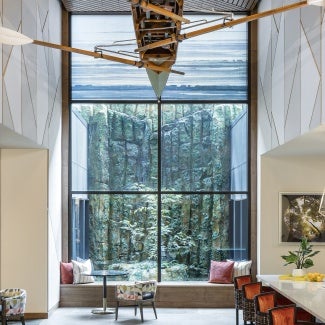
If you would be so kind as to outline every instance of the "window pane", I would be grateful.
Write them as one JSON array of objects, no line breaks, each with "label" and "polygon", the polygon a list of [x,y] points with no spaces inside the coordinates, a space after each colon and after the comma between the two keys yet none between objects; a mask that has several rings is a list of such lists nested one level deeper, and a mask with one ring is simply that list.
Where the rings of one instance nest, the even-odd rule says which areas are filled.
[{"label": "window pane", "polygon": [[235,200],[228,195],[173,195],[162,195],[162,280],[168,281],[173,280],[207,280],[210,263],[211,260],[220,260],[231,259],[242,260],[248,258],[248,234],[247,236],[248,225],[247,196],[242,196],[241,200]]},{"label": "window pane", "polygon": [[247,191],[247,105],[219,104],[169,104],[164,104],[162,111],[162,185],[164,190],[187,191]]},{"label": "window pane", "polygon": [[157,279],[157,195],[120,195],[88,194],[87,196],[73,195],[72,206],[72,258],[78,257],[91,259],[96,269],[101,269],[106,268],[127,270],[129,273],[129,280]]},{"label": "window pane", "polygon": [[[211,259],[222,260],[229,258],[240,260],[249,258],[248,240],[247,171],[247,106],[243,104],[164,104],[159,111],[157,104],[72,104],[72,190],[71,231],[71,247],[72,257],[91,258],[96,268],[119,268],[128,269],[132,281],[156,277],[159,271],[163,280],[206,280]],[[161,148],[161,188],[158,188],[158,152]],[[109,194],[89,193],[89,191],[99,191],[120,192]],[[158,270],[158,248],[160,251],[162,269]],[[161,145],[158,144],[158,129],[161,133]],[[160,113],[162,123],[161,128],[157,127]],[[201,190],[212,194],[199,194]],[[161,197],[161,210],[157,211]],[[161,246],[157,246],[161,237]]]},{"label": "window pane", "polygon": [[72,190],[76,191],[89,190],[121,190],[125,191],[132,190],[137,190],[141,191],[151,189],[157,190],[157,104],[73,104],[72,109]]},{"label": "window pane", "polygon": [[[185,40],[179,44],[176,63],[172,69],[186,73],[183,75],[171,73],[168,80],[167,85],[162,95],[162,99],[193,100],[239,100],[247,100],[248,87],[247,76],[248,57],[247,52],[247,24],[241,24],[230,28],[217,31]],[[72,100],[92,100],[96,99],[113,100],[121,100],[121,98],[147,100],[156,98],[145,69],[141,69],[128,65],[76,54],[72,54]],[[73,47],[93,51],[96,45],[111,45],[109,51],[122,51],[132,56],[122,57],[131,60],[139,61],[138,55],[134,51],[137,47],[135,39],[133,22],[131,15],[71,15],[71,42]],[[207,15],[190,15],[190,20],[194,22],[202,21],[207,19]],[[217,15],[209,15],[209,21],[221,17]],[[211,24],[197,27],[195,29],[221,23],[216,21]],[[188,33],[194,29],[184,29],[181,34]],[[120,53],[103,53],[120,57]]]},{"label": "window pane", "polygon": [[[96,268],[127,269],[130,275],[129,280],[161,279],[165,281],[176,280],[207,280],[210,261],[229,258],[240,260],[249,258],[248,233],[248,105],[248,78],[247,23],[228,29],[221,30],[185,40],[179,44],[177,59],[174,70],[183,71],[185,75],[171,74],[162,95],[162,101],[151,102],[156,99],[145,70],[120,63],[75,54],[71,54],[71,92],[74,103],[71,110],[71,165],[70,258],[91,258]],[[134,53],[136,45],[131,15],[71,15],[71,46],[92,51],[96,45],[110,45],[117,41],[126,40],[128,44],[117,43],[108,50],[128,52],[136,57],[127,59],[138,60],[138,54]],[[191,21],[205,20],[206,16],[191,16]],[[93,100],[108,100],[101,103],[86,103]],[[207,99],[218,103],[202,104]],[[185,28],[181,33],[187,33],[194,30]],[[222,101],[233,102],[222,105]],[[109,52],[113,56],[121,54]],[[140,103],[130,103],[135,99]],[[234,104],[235,99],[242,104]]]}]

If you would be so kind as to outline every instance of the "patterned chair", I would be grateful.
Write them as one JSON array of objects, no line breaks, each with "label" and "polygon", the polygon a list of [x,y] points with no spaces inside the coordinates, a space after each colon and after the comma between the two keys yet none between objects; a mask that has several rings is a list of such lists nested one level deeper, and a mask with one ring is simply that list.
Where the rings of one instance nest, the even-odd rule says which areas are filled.
[{"label": "patterned chair", "polygon": [[7,324],[7,321],[12,320],[20,320],[23,325],[25,324],[24,314],[25,310],[26,300],[26,291],[23,289],[14,288],[12,289],[5,289],[0,291],[1,303],[1,320],[3,325]]},{"label": "patterned chair", "polygon": [[236,320],[236,325],[240,324],[239,323],[239,310],[241,310],[243,309],[242,298],[242,287],[244,284],[251,283],[252,281],[252,276],[250,275],[241,275],[243,276],[238,276],[234,278],[234,292],[235,300]]},{"label": "patterned chair", "polygon": [[121,285],[116,285],[116,291],[115,289],[117,303],[116,304],[116,314],[115,320],[119,319],[118,318],[118,310],[121,302],[132,302],[135,307],[135,315],[137,315],[137,307],[139,306],[140,310],[141,320],[143,323],[143,305],[150,303],[152,306],[156,318],[157,320],[157,315],[155,307],[155,299],[157,287],[157,283],[154,279],[149,281],[135,282],[135,284],[129,285],[131,284]]}]

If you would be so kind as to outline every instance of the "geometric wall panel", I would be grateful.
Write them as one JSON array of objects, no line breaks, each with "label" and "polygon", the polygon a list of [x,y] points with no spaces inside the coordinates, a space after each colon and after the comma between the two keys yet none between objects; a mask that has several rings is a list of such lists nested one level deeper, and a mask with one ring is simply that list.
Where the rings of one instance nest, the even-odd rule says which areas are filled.
[{"label": "geometric wall panel", "polygon": [[10,106],[9,106],[7,93],[5,87],[2,88],[4,88],[3,97],[2,113],[3,125],[7,125],[5,126],[13,130],[14,128],[12,116],[10,109]]},{"label": "geometric wall panel", "polygon": [[[258,139],[264,143],[258,147],[260,155],[279,146],[321,125],[325,120],[325,82],[324,78],[325,66],[324,54],[325,50],[324,29],[324,9],[316,6],[308,6],[303,8],[289,11],[280,15],[276,15],[258,20],[258,76],[260,80],[258,98],[258,124],[264,126],[259,128]],[[262,0],[258,10],[263,12],[270,3],[273,8],[289,3],[279,0],[274,1]],[[271,119],[265,120],[265,111],[270,111]],[[270,142],[266,139],[271,139],[271,146],[267,148],[264,144]],[[265,123],[269,123],[269,127],[265,127]]]},{"label": "geometric wall panel", "polygon": [[[35,147],[41,145],[48,148],[48,128],[51,121],[51,111],[58,108],[55,102],[61,103],[61,96],[53,95],[57,93],[61,94],[61,72],[60,68],[61,56],[55,53],[59,51],[30,44],[22,47],[3,45],[1,47],[2,76],[1,81],[0,123],[21,135],[35,142]],[[50,36],[49,29],[51,22],[51,17],[56,17],[54,27],[55,43],[61,43],[60,31],[61,21],[61,10],[59,1],[41,0],[1,0],[3,26],[22,32],[33,39],[49,41]],[[53,14],[49,13],[50,1]],[[50,68],[50,55],[52,64]],[[1,96],[3,90],[5,97]]]},{"label": "geometric wall panel", "polygon": [[325,83],[324,79],[325,73],[325,62],[324,58],[325,50],[325,11],[324,9],[322,13],[321,26],[321,48],[322,58],[321,65],[322,85],[321,94],[322,98],[321,107],[321,123],[324,124],[325,122]]},{"label": "geometric wall panel", "polygon": [[258,113],[258,117],[259,121],[258,126],[258,134],[260,135],[258,139],[259,151],[263,152],[267,152],[268,151],[272,148],[270,134],[271,136],[271,111],[267,111],[267,106],[263,92],[263,88],[261,80],[259,78],[258,89],[258,109],[259,107]]},{"label": "geometric wall panel", "polygon": [[[30,69],[31,62],[26,62],[25,58],[23,55],[22,76],[22,101],[24,104],[22,111],[22,134],[26,137],[33,140],[35,142],[37,142],[37,138],[36,133],[37,135],[36,114],[37,114],[36,109],[36,102],[35,100],[37,91],[36,86],[36,74],[31,71],[27,71]],[[36,67],[36,64],[33,65]]]},{"label": "geometric wall panel", "polygon": [[321,92],[321,85],[319,84],[314,107],[313,106],[313,111],[310,123],[310,129],[312,129],[319,126],[320,125],[321,117],[321,103],[322,99]]},{"label": "geometric wall panel", "polygon": [[[271,37],[270,33],[259,33],[258,36],[258,50],[259,72],[259,76],[262,82],[264,83],[263,81],[265,77],[265,73],[270,71],[266,67],[266,62],[268,54],[267,54],[270,49],[271,45],[270,38]],[[259,28],[262,30],[271,30],[271,19],[261,19],[259,22]],[[270,2],[265,2],[265,1],[260,4],[259,8],[261,11],[265,11],[270,9]]]},{"label": "geometric wall panel", "polygon": [[316,59],[306,35],[302,28],[301,33],[301,94],[301,113],[302,117],[301,124],[301,134],[305,133],[309,131],[317,96],[318,91],[320,84],[320,74],[317,63]]},{"label": "geometric wall panel", "polygon": [[[1,81],[0,88],[0,106],[1,106],[3,94],[2,83]],[[3,62],[2,47],[1,43],[0,46],[0,62]],[[2,112],[0,108],[0,125],[2,122]],[[0,13],[0,19],[2,16],[0,11]],[[1,0],[0,1],[0,6],[2,2],[1,1]],[[1,70],[2,72],[2,68],[0,64]]]},{"label": "geometric wall panel", "polygon": [[[280,19],[278,28],[271,28],[278,32],[273,32],[274,36],[276,34],[278,35],[272,39],[273,41],[272,46],[274,50],[274,56],[273,65],[271,73],[272,77],[272,113],[274,121],[274,128],[276,132],[277,139],[276,143],[283,143],[284,139],[284,125],[285,119],[284,96],[284,78],[285,74],[284,55],[285,48],[284,39],[284,19]],[[283,15],[280,16],[283,17]]]},{"label": "geometric wall panel", "polygon": [[[17,85],[19,85],[19,90],[21,83],[21,48],[16,46],[10,46],[10,55],[8,58],[3,77],[4,87],[5,88],[13,125],[13,129],[18,133],[22,133],[21,114],[22,105],[21,98],[21,92],[17,90]],[[9,121],[4,121],[5,124]]]},{"label": "geometric wall panel", "polygon": [[7,27],[13,29],[17,31],[20,31],[21,23],[21,17],[20,12],[21,14],[22,1],[20,0],[3,0],[3,7],[2,5],[3,12],[2,23],[4,27]]},{"label": "geometric wall panel", "polygon": [[[285,103],[285,136],[284,143],[293,139],[301,134],[301,113],[300,109],[301,105],[301,76],[300,61],[301,63],[300,54],[300,43],[299,48],[298,55],[292,55],[292,69],[287,69],[288,73],[286,73],[285,92],[288,99]],[[286,62],[290,61],[290,56],[288,56]],[[293,69],[294,74],[292,76],[290,73]]]},{"label": "geometric wall panel", "polygon": [[[49,279],[48,283],[40,283],[38,289],[44,291],[45,286],[49,296],[43,301],[48,308],[40,313],[47,312],[58,305],[60,276],[59,269],[59,262],[61,258],[61,207],[61,120],[62,112],[61,65],[61,53],[57,50],[29,44],[21,47],[15,46],[0,45],[0,56],[2,73],[0,78],[0,124],[1,134],[16,134],[6,137],[6,142],[0,142],[0,147],[13,148],[25,148],[32,149],[42,147],[48,149],[48,171],[46,175],[46,183],[48,180],[48,203],[47,216],[48,232],[48,242],[46,246],[48,263],[47,267],[48,273],[44,278]],[[62,16],[60,0],[0,0],[1,21],[3,26],[23,33],[31,38],[56,43],[61,43],[61,20]],[[32,310],[33,306],[38,306],[36,297],[31,294],[28,298],[27,313],[39,312],[39,310]],[[8,266],[0,264],[0,273],[5,269],[3,273],[7,274]],[[4,132],[8,127],[12,132]],[[31,242],[37,240],[36,238],[30,238]],[[3,244],[0,237],[0,246]],[[44,215],[41,220],[44,222]]]},{"label": "geometric wall panel", "polygon": [[321,25],[321,10],[313,10],[316,8],[310,7],[305,8],[301,13],[301,25],[306,37],[309,46],[313,56],[313,59],[319,71],[321,66],[321,35],[320,31]]},{"label": "geometric wall panel", "polygon": [[291,104],[294,101],[297,105],[296,97],[299,93],[295,92],[294,85],[297,87],[300,86],[300,79],[299,80],[299,84],[296,78],[300,78],[300,60],[299,59],[301,47],[300,40],[300,14],[299,10],[294,10],[289,14],[285,14],[285,27],[284,25],[285,39],[284,41],[285,45],[285,86],[285,96],[284,100],[285,104],[285,107],[289,109],[289,104],[293,108]]}]

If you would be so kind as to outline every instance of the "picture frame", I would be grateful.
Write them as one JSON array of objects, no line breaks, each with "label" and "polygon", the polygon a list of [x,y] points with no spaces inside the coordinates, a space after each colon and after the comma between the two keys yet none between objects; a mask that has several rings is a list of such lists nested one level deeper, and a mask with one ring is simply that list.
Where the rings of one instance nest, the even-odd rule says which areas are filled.
[{"label": "picture frame", "polygon": [[280,243],[295,243],[300,241],[302,237],[307,237],[310,242],[320,244],[325,244],[325,219],[323,211],[324,197],[324,193],[285,192],[280,192],[279,195],[279,239]]}]

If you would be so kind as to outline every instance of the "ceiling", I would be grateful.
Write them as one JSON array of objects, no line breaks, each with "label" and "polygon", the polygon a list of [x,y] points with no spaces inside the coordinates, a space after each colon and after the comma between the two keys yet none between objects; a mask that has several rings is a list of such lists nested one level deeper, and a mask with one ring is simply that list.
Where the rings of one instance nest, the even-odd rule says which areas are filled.
[{"label": "ceiling", "polygon": [[282,145],[280,145],[274,149],[267,152],[264,156],[271,157],[298,157],[325,156],[325,124],[318,127],[307,133],[297,137],[290,141],[289,141]]},{"label": "ceiling", "polygon": [[[61,0],[66,10],[73,13],[117,13],[130,12],[131,5],[128,0]],[[206,10],[238,12],[249,12],[255,9],[257,5],[260,0],[184,0],[184,12],[197,11],[204,11]],[[149,1],[154,4],[155,1]]]},{"label": "ceiling", "polygon": [[15,149],[30,148],[28,149],[35,148],[43,148],[35,142],[26,137],[23,136],[17,133],[5,126],[0,124],[0,149],[7,149],[5,148]]}]

